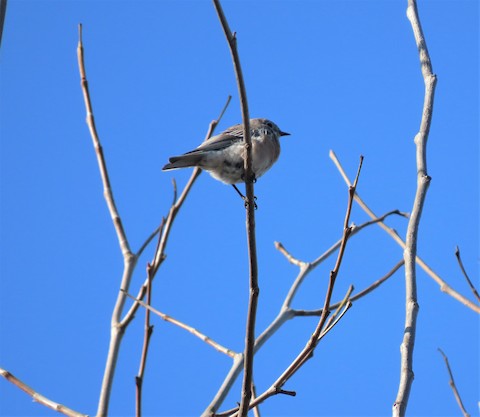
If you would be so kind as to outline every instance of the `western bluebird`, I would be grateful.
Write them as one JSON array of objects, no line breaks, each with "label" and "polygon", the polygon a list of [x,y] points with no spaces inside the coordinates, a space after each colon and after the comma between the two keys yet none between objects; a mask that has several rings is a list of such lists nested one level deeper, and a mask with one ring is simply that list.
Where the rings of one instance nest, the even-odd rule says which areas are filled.
[{"label": "western bluebird", "polygon": [[[203,142],[199,147],[182,155],[169,158],[169,163],[164,166],[162,170],[168,170],[187,167],[199,167],[209,172],[212,177],[225,183],[233,185],[239,194],[244,198],[235,184],[245,181],[244,174],[244,157],[245,151],[243,133],[243,124],[237,124]],[[278,159],[280,152],[279,138],[290,134],[280,130],[278,126],[267,118],[250,119],[250,129],[252,144],[252,166],[255,180],[266,172]]]}]

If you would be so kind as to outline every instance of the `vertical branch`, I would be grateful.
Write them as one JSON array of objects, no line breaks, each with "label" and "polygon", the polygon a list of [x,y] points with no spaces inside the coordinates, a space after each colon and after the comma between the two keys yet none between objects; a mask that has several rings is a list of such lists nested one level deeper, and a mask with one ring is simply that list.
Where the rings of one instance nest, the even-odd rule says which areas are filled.
[{"label": "vertical branch", "polygon": [[111,335],[104,376],[102,384],[97,414],[101,416],[107,415],[109,401],[116,363],[124,329],[120,324],[120,319],[126,298],[125,291],[128,291],[132,275],[137,259],[135,255],[131,252],[123,225],[114,200],[103,151],[96,128],[88,86],[84,61],[84,53],[82,39],[82,26],[79,24],[79,40],[77,50],[77,56],[82,88],[85,104],[87,116],[86,122],[89,128],[93,143],[102,180],[104,191],[104,195],[115,229],[124,260],[124,267],[120,289],[112,315],[111,324]]},{"label": "vertical branch", "polygon": [[[152,333],[153,333],[153,325],[150,324],[150,310],[145,308],[144,341],[141,356],[139,370],[138,374],[135,378],[136,388],[136,417],[141,417],[142,413],[142,392],[144,372],[145,371],[147,355],[148,355],[148,349]],[[152,280],[152,272],[153,270],[151,264],[148,264],[147,269],[147,285],[146,304],[150,306],[151,304]]]},{"label": "vertical branch", "polygon": [[[139,371],[135,379],[136,385],[136,417],[140,417],[142,414],[142,391],[144,375],[150,341],[154,326],[150,324],[150,311],[147,307],[145,310],[144,339],[143,346],[140,360]],[[158,269],[159,265],[148,263],[147,268],[146,297],[146,305],[151,306],[152,286],[152,282],[155,274]],[[162,218],[162,221],[158,231],[159,237],[157,244],[156,252],[158,252],[158,248],[163,231],[165,222],[165,218]]]},{"label": "vertical branch", "polygon": [[396,399],[392,409],[393,416],[404,416],[405,414],[414,374],[413,369],[413,356],[416,328],[416,321],[418,310],[416,282],[416,266],[417,240],[420,220],[426,195],[431,178],[427,175],[426,147],[432,116],[436,77],[432,72],[431,62],[419,19],[416,0],[408,0],[407,15],[412,27],[419,54],[421,69],[425,85],[425,93],[422,117],[419,132],[415,135],[417,175],[417,188],[410,219],[407,228],[404,253],[406,290],[406,310],[404,336],[401,346],[401,366],[400,381]]},{"label": "vertical branch", "polygon": [[243,417],[247,415],[249,405],[252,394],[251,387],[253,375],[253,365],[255,334],[255,325],[259,291],[258,280],[258,272],[256,248],[255,225],[255,211],[252,159],[252,147],[250,134],[248,106],[244,81],[237,49],[236,36],[231,31],[221,6],[219,0],[213,0],[214,5],[229,45],[237,81],[240,99],[244,131],[245,151],[244,165],[245,169],[246,205],[247,215],[246,224],[248,243],[249,265],[249,289],[250,287],[248,309],[245,348],[244,375],[242,389],[242,395],[239,412],[239,416]]}]

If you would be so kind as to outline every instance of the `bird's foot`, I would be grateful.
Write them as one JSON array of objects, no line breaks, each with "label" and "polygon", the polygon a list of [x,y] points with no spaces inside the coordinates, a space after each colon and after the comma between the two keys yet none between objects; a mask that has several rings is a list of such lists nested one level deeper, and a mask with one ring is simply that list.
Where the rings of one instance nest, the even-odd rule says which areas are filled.
[{"label": "bird's foot", "polygon": [[[244,196],[243,199],[244,201],[244,205],[246,209],[248,208],[249,204],[248,198]],[[254,196],[254,207],[256,211],[258,208],[258,206],[256,202],[257,198],[258,197]]]},{"label": "bird's foot", "polygon": [[[235,184],[231,184],[242,199],[244,202],[245,208],[248,208],[249,202],[247,197],[241,193],[241,192]],[[258,207],[255,200],[257,200],[257,198],[258,197],[254,196],[254,208],[257,209]]]}]

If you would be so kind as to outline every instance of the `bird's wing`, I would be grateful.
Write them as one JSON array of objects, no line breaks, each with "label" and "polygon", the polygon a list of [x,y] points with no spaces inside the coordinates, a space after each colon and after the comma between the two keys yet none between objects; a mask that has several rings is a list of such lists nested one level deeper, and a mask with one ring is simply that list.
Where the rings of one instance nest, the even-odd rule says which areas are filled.
[{"label": "bird's wing", "polygon": [[199,147],[192,151],[188,152],[188,154],[200,152],[211,151],[217,151],[222,150],[228,147],[234,143],[243,140],[243,125],[238,124],[229,128],[220,134],[209,139],[202,143]]}]

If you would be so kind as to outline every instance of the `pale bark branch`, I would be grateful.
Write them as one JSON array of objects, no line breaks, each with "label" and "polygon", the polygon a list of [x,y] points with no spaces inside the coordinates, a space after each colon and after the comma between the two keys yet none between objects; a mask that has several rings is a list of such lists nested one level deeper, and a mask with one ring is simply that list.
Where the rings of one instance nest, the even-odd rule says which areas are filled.
[{"label": "pale bark branch", "polygon": [[401,354],[401,366],[399,386],[396,398],[392,410],[392,416],[404,417],[406,411],[414,375],[413,366],[413,356],[415,343],[417,315],[419,307],[417,299],[416,274],[417,241],[420,221],[427,192],[431,179],[427,172],[427,141],[433,113],[434,96],[436,81],[436,77],[433,73],[430,59],[419,19],[416,0],[408,0],[407,16],[411,23],[419,53],[422,72],[425,85],[425,92],[423,112],[419,131],[415,137],[417,174],[417,187],[410,219],[407,227],[404,252],[405,268],[405,291],[406,303],[405,322],[403,334],[403,340],[400,348]]},{"label": "pale bark branch", "polygon": [[0,375],[8,381],[19,388],[32,397],[32,400],[41,404],[53,410],[63,414],[70,417],[87,417],[87,415],[80,413],[65,406],[56,402],[55,402],[40,394],[33,389],[8,371],[0,368]]},{"label": "pale bark branch", "polygon": [[[82,88],[87,116],[86,120],[88,125],[96,154],[104,191],[104,195],[115,229],[122,253],[124,262],[124,269],[121,281],[120,290],[128,291],[133,271],[135,267],[137,259],[135,255],[131,252],[125,231],[115,203],[103,151],[97,131],[95,123],[92,105],[89,92],[84,60],[84,52],[82,38],[82,25],[79,25],[79,40],[77,50],[77,56]],[[111,324],[111,337],[110,342],[97,412],[97,416],[105,416],[108,412],[108,406],[114,374],[120,346],[124,330],[119,324],[126,297],[123,291],[119,291],[112,315]]]},{"label": "pale bark branch", "polygon": [[163,320],[170,323],[175,325],[190,333],[211,346],[218,351],[232,358],[239,354],[227,348],[216,342],[212,339],[199,331],[193,327],[186,324],[156,309],[150,305],[135,297],[127,293],[126,295],[132,299],[142,307],[158,316]]}]

